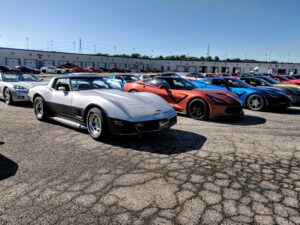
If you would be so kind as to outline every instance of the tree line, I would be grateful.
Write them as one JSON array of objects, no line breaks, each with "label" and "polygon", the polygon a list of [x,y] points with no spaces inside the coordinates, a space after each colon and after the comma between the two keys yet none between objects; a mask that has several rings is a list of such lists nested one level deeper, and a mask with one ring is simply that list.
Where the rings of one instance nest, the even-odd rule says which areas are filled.
[{"label": "tree line", "polygon": [[159,56],[151,57],[147,55],[142,55],[138,53],[132,53],[131,55],[125,54],[112,54],[114,55],[102,53],[99,53],[95,55],[103,56],[122,57],[126,58],[143,59],[150,59],[169,60],[189,61],[200,61],[227,62],[235,62],[254,63],[278,63],[278,61],[273,61],[267,62],[269,61],[262,61],[253,59],[249,59],[231,58],[221,59],[217,56],[213,57],[209,56],[205,57],[203,56],[199,57],[183,55],[175,55],[165,56],[161,55]]}]

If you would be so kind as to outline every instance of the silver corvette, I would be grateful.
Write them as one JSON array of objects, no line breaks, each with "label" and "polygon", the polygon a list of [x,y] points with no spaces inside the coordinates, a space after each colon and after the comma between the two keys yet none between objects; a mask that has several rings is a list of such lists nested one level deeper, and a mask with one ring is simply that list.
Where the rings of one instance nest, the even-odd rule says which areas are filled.
[{"label": "silver corvette", "polygon": [[35,76],[31,74],[15,73],[1,73],[0,76],[0,99],[2,99],[9,105],[15,102],[19,102],[30,101],[28,97],[28,93],[29,89],[35,86],[45,85],[47,83],[41,82],[41,79],[40,79]]},{"label": "silver corvette", "polygon": [[38,86],[30,89],[29,94],[30,99],[33,103],[34,111],[38,120],[44,120],[51,119],[70,126],[82,129],[87,129],[90,135],[95,139],[100,140],[108,134],[119,135],[134,135],[149,132],[157,132],[172,127],[177,121],[177,116],[175,110],[169,106],[167,102],[157,95],[150,93],[129,93],[114,89],[102,78],[96,75],[90,74],[77,74],[75,75],[66,75],[52,78],[47,86]]}]

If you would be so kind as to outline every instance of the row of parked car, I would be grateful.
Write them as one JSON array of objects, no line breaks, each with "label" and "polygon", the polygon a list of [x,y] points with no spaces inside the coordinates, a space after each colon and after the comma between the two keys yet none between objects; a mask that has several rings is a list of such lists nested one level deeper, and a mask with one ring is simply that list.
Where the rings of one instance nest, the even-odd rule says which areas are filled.
[{"label": "row of parked car", "polygon": [[71,75],[63,75],[52,78],[47,84],[36,76],[31,74],[16,72],[1,73],[0,80],[0,97],[8,104],[21,101],[29,101],[33,103],[34,112],[38,120],[45,120],[51,119],[81,129],[87,129],[93,138],[99,140],[108,134],[129,135],[157,132],[167,129],[176,124],[177,118],[176,112],[186,114],[190,117],[197,120],[204,120],[222,118],[238,118],[244,114],[243,107],[256,111],[275,108],[286,108],[294,104],[300,103],[300,85],[280,83],[270,76],[226,77],[198,77],[194,79],[197,74],[190,74],[184,77],[179,75],[170,73],[158,74],[144,74],[139,77],[128,74],[117,74],[106,78],[90,73],[79,73]]},{"label": "row of parked car", "polygon": [[[74,64],[70,63],[66,63],[58,66],[46,66],[42,67],[39,69],[34,69],[24,66],[17,66],[13,68],[6,66],[0,66],[0,72],[20,72],[38,74],[44,73],[45,74],[57,74],[76,73],[101,73],[105,72],[114,73],[129,73],[133,71],[127,69],[111,68],[112,69],[103,68],[85,67],[87,68],[77,66]],[[156,73],[161,72],[161,71],[154,69],[150,69],[146,70],[141,70],[138,72],[152,73]]]}]

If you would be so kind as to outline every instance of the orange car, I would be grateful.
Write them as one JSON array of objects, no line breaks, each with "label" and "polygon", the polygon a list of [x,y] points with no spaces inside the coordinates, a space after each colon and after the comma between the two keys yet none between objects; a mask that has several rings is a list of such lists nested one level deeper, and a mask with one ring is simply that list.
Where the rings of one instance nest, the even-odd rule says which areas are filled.
[{"label": "orange car", "polygon": [[243,113],[242,104],[238,97],[233,93],[225,90],[199,89],[191,82],[183,78],[171,76],[167,77],[157,76],[152,79],[141,80],[134,82],[125,84],[122,90],[129,92],[152,92],[162,97],[176,110],[181,113],[188,114],[191,118],[199,120],[214,119],[222,117],[238,117],[244,114]]}]

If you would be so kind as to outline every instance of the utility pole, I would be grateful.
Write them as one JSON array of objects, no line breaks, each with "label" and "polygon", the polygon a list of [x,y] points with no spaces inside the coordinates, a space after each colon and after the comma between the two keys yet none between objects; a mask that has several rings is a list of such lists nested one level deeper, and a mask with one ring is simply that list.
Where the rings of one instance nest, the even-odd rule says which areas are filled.
[{"label": "utility pole", "polygon": [[50,40],[50,50],[53,51],[53,40]]},{"label": "utility pole", "polygon": [[94,48],[94,54],[97,54],[97,47],[95,43]]},{"label": "utility pole", "polygon": [[272,51],[271,49],[269,53],[269,57],[268,61],[270,62],[271,61],[271,57]]},{"label": "utility pole", "polygon": [[82,51],[82,39],[80,37],[79,42],[79,52],[81,55]]},{"label": "utility pole", "polygon": [[27,51],[29,48],[29,39],[30,38],[26,37],[26,41]]},{"label": "utility pole", "polygon": [[210,55],[210,45],[208,43],[207,52],[207,57],[211,56]]},{"label": "utility pole", "polygon": [[287,61],[289,64],[290,60],[290,53],[288,53],[288,61]]},{"label": "utility pole", "polygon": [[75,52],[75,48],[76,48],[75,45],[76,47],[76,43],[74,41],[73,44],[73,52]]}]

